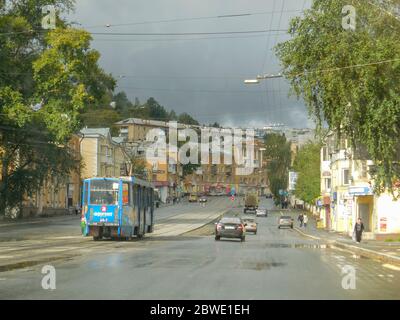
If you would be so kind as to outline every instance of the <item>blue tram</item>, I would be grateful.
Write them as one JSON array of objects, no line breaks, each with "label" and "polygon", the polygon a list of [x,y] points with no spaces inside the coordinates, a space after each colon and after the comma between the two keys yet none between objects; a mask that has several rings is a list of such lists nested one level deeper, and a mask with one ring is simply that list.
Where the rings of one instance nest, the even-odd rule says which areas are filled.
[{"label": "blue tram", "polygon": [[154,189],[151,184],[135,177],[122,177],[120,178],[97,178],[85,179],[83,183],[82,202],[82,214],[86,224],[84,235],[89,236],[93,236],[93,240],[99,240],[103,238],[120,239],[129,239],[134,236],[141,238],[147,233],[153,232],[154,224]]}]

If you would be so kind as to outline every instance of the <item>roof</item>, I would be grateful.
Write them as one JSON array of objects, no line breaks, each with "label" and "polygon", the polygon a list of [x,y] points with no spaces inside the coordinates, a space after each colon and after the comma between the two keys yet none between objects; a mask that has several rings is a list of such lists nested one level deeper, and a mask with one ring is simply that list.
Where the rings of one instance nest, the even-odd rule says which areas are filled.
[{"label": "roof", "polygon": [[110,129],[108,128],[89,128],[85,127],[79,132],[85,136],[90,136],[90,135],[94,136],[99,135],[106,137],[110,134]]},{"label": "roof", "polygon": [[125,138],[123,137],[112,137],[112,139],[115,143],[120,144],[124,142],[125,140]]},{"label": "roof", "polygon": [[137,118],[129,118],[124,120],[123,120],[116,123],[116,125],[127,125],[131,124],[142,125],[152,126],[163,127],[168,127],[168,122],[162,121],[153,120],[149,120]]}]

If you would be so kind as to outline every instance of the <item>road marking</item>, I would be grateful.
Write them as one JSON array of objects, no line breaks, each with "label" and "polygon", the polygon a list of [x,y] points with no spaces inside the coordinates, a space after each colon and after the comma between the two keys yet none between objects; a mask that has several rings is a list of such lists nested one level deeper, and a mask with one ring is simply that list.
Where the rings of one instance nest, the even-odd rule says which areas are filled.
[{"label": "road marking", "polygon": [[389,269],[397,271],[400,271],[400,267],[395,266],[390,264],[383,264],[382,266]]}]

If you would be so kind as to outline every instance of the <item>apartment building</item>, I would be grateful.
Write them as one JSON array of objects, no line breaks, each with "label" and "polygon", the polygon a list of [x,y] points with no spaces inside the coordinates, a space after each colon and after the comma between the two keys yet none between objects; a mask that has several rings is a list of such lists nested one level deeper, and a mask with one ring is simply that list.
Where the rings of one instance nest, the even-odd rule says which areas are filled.
[{"label": "apartment building", "polygon": [[357,218],[361,218],[365,227],[365,238],[389,238],[400,233],[400,201],[394,201],[392,196],[387,193],[378,195],[374,193],[374,182],[370,174],[370,170],[373,165],[373,161],[369,160],[368,154],[363,146],[359,145],[356,149],[352,148],[348,140],[343,137],[339,138],[335,133],[329,133],[321,150],[321,199],[320,203],[321,209],[321,218],[326,228],[351,235]]}]

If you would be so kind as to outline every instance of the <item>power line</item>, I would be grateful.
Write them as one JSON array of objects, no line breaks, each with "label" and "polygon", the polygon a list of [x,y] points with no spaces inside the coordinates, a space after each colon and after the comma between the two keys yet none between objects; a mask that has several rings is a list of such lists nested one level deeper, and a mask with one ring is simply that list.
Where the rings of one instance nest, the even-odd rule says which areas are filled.
[{"label": "power line", "polygon": [[[235,31],[211,32],[181,32],[159,33],[132,32],[122,33],[124,32],[89,32],[90,34],[95,35],[121,36],[186,36],[209,35],[224,35],[247,34],[252,34],[274,32],[287,32],[287,30],[271,29],[273,30],[257,30]],[[46,30],[29,30],[25,31],[13,32],[0,33],[0,36],[28,33],[36,32],[40,33],[44,33],[49,32]],[[65,32],[71,32],[71,33],[76,31],[76,29],[71,29],[67,28],[62,30]]]},{"label": "power line", "polygon": [[[226,37],[222,36],[218,37],[207,37],[185,38],[174,38],[160,39],[162,38],[156,39],[125,39],[99,38],[94,37],[93,41],[117,42],[162,42],[183,41],[187,41],[208,40],[231,39],[249,39],[256,38],[265,37],[265,33],[261,35],[237,36]],[[286,30],[284,31],[280,31],[279,34],[288,32]],[[275,35],[273,32],[271,35]]]},{"label": "power line", "polygon": [[125,89],[144,90],[165,91],[170,91],[189,92],[193,92],[218,93],[252,93],[250,94],[258,93],[262,93],[265,91],[261,90],[254,90],[250,91],[242,90],[215,90],[207,89],[201,90],[203,89],[195,90],[185,89],[165,88],[161,88],[141,87],[119,86],[118,86],[118,88]]},{"label": "power line", "polygon": [[[239,14],[229,14],[213,16],[194,17],[186,18],[176,18],[172,19],[156,20],[133,22],[124,23],[116,24],[107,24],[87,26],[82,26],[86,29],[101,28],[108,27],[106,28],[115,27],[129,26],[138,25],[152,24],[163,23],[179,22],[192,21],[204,20],[217,19],[234,18],[247,17],[257,15],[264,15],[273,14],[275,11],[264,11],[262,12],[241,13]],[[296,10],[289,10],[286,12],[294,13],[300,11]]]},{"label": "power line", "polygon": [[[325,73],[338,71],[355,68],[359,68],[378,65],[396,62],[400,61],[400,57],[395,59],[384,60],[380,61],[361,64],[352,65],[341,67],[335,67],[324,69],[311,70],[303,72],[291,74],[286,74],[289,76],[293,77],[297,77],[315,73]],[[282,74],[278,75],[271,76],[271,78],[283,78],[286,76]],[[266,75],[264,79],[270,78]]]},{"label": "power line", "polygon": [[259,33],[278,32],[288,32],[284,29],[273,29],[267,30],[263,30],[257,30],[235,31],[212,32],[194,32],[172,33],[133,33],[109,32],[111,33],[105,32],[93,32],[90,34],[97,35],[101,35],[122,36],[184,36],[207,35],[222,35],[245,34],[255,34]]}]

